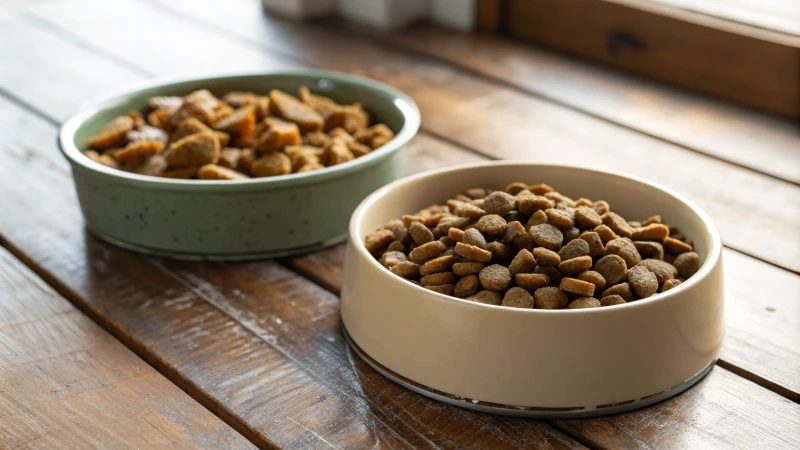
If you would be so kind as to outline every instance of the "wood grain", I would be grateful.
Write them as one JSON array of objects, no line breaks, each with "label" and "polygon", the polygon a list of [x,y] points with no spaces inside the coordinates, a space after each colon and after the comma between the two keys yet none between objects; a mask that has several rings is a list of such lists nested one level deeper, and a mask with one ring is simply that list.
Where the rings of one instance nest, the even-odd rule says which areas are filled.
[{"label": "wood grain", "polygon": [[509,27],[511,34],[545,46],[579,55],[636,73],[796,119],[800,117],[800,37],[775,33],[641,0],[541,0],[534,2],[523,0],[510,0]]},{"label": "wood grain", "polygon": [[5,250],[0,247],[0,393],[0,447],[7,448],[110,448],[249,448],[253,445],[196,402],[75,308]]},{"label": "wood grain", "polygon": [[347,28],[403,49],[438,58],[449,63],[513,86],[526,92],[570,107],[651,136],[795,183],[800,183],[800,135],[796,122],[710,98],[696,95],[663,84],[602,67],[512,40],[480,35],[460,33],[427,25],[390,33],[378,32],[351,25]]},{"label": "wood grain", "polygon": [[[794,398],[800,390],[800,384],[797,380],[798,367],[780,362],[787,360],[796,360],[800,349],[789,340],[780,339],[781,333],[788,332],[792,336],[797,336],[798,332],[793,326],[793,320],[789,316],[796,310],[788,300],[780,304],[779,310],[786,313],[771,314],[765,308],[770,305],[760,304],[759,313],[770,326],[766,328],[776,331],[775,338],[769,341],[769,349],[742,351],[742,357],[734,358],[735,364],[762,379],[780,386],[789,386],[784,394]],[[754,221],[763,219],[749,214],[741,215],[747,211],[738,211],[736,205],[737,195],[745,196],[744,201],[763,208],[770,205],[752,190],[753,180],[765,181],[763,177],[754,176],[740,181],[741,185],[727,186],[720,186],[713,180],[694,180],[690,183],[703,183],[704,191],[699,189],[695,192],[711,201],[706,202],[734,221]],[[325,264],[315,264],[315,260],[320,260],[320,255],[312,255],[306,260],[292,260],[293,267],[314,278],[328,288],[336,287],[337,279],[341,273],[341,265]],[[436,155],[436,159],[427,160],[433,164],[417,165],[421,160],[415,157],[407,159],[407,167],[412,171],[422,170],[440,164],[450,164],[461,161],[465,156],[464,152],[446,156],[454,151],[452,146],[434,146],[434,141],[428,139],[415,149],[428,149],[427,154]],[[698,175],[704,171],[719,172],[719,163],[676,149],[673,158],[680,158],[682,153],[689,155],[698,161],[707,162],[706,166],[686,163],[687,168],[696,174],[693,178],[703,178]],[[92,29],[89,19],[82,19],[83,15],[69,15],[67,10],[57,9],[51,13],[61,15],[63,23],[73,25],[72,29],[87,30]],[[792,299],[792,284],[755,284],[773,291],[772,298],[783,299]],[[782,358],[772,359],[773,364],[748,364],[746,354],[752,352],[759,352],[763,355],[782,355]],[[762,272],[766,273],[765,277],[776,276],[780,271],[761,263],[747,259],[756,267],[760,267],[750,279],[761,277]],[[745,332],[738,340],[729,340],[735,348],[749,349],[753,346],[752,332]],[[138,7],[125,7],[126,17],[141,17],[141,21],[147,21],[147,11]],[[298,32],[283,37],[284,41],[298,43],[304,34]],[[481,117],[480,115],[463,112],[460,117],[462,123],[469,122]],[[321,55],[322,51],[316,51],[312,41],[307,41],[307,49],[303,50],[303,54]],[[106,45],[113,46],[117,35],[123,34],[109,31],[106,35]],[[632,158],[628,163],[630,167],[643,166],[648,163],[640,158]],[[740,316],[737,329],[747,329],[747,314]],[[733,294],[744,306],[746,312],[749,301],[748,296]],[[357,42],[348,41],[348,48],[373,49]],[[728,290],[734,293],[741,292],[740,286],[746,288],[752,284],[739,283]],[[329,42],[344,44],[344,40],[333,35],[324,39]],[[359,53],[365,58],[373,54],[386,54],[377,50]],[[279,30],[285,27],[292,31],[295,26],[281,23],[276,24]],[[732,174],[749,174],[749,172],[735,169]],[[677,177],[684,173],[684,168],[673,172]],[[506,118],[510,115],[498,108],[499,113]],[[778,203],[773,214],[777,216],[784,213],[778,211]],[[798,278],[787,273],[785,278],[792,280]],[[88,40],[91,30],[81,35]],[[517,156],[516,152],[509,155],[500,153],[500,156]],[[412,68],[426,64],[421,62],[415,66],[408,64]],[[505,149],[493,149],[494,152],[503,152]],[[267,28],[266,31],[275,32],[275,28]],[[733,280],[743,280],[743,277],[734,277]],[[746,269],[736,271],[738,273],[746,273]],[[585,157],[593,158],[588,151]],[[211,10],[221,15],[223,11]],[[565,156],[562,161],[571,162]],[[763,228],[775,226],[763,224]],[[736,190],[735,194],[725,191]],[[756,340],[760,345],[764,340]],[[795,196],[798,190],[791,191]],[[436,94],[431,87],[432,96]],[[42,9],[37,9],[37,13],[41,13]],[[469,134],[468,130],[460,134]],[[448,115],[446,110],[441,114]],[[448,86],[440,89],[447,90]],[[479,126],[475,121],[475,128]],[[748,270],[755,270],[748,266]],[[756,359],[770,359],[765,357]],[[421,70],[417,73],[426,73]],[[654,172],[660,171],[657,167]],[[429,104],[434,102],[426,100]],[[316,29],[311,29],[316,33]]]},{"label": "wood grain", "polygon": [[[85,233],[70,178],[54,146],[54,127],[0,100],[0,119],[25,117],[0,129],[17,128],[11,138],[0,145],[0,177],[10,182],[0,185],[0,196],[9,200],[3,205],[11,214],[0,216],[0,235],[16,253],[86,312],[173,381],[258,444],[297,448],[329,445],[342,448],[390,447],[403,448],[470,447],[474,442],[501,447],[550,446],[554,448],[580,448],[579,444],[545,423],[509,419],[496,429],[480,429],[493,418],[420,398],[393,384],[347,354],[338,326],[322,328],[319,335],[289,334],[302,329],[281,326],[281,316],[269,317],[235,306],[243,301],[256,301],[291,310],[301,303],[306,305],[300,313],[309,327],[327,322],[310,320],[319,315],[338,321],[338,307],[336,297],[272,261],[259,264],[259,280],[236,275],[229,281],[239,285],[223,298],[210,294],[201,276],[180,275],[194,283],[189,288],[162,268],[163,262],[151,261],[103,243]],[[284,345],[293,339],[322,360],[310,360]],[[245,299],[242,293],[253,284],[266,290],[257,298]],[[242,265],[210,265],[237,271]],[[382,394],[380,405],[369,399]],[[509,437],[503,429],[515,430]]]},{"label": "wood grain", "polygon": [[[794,230],[800,228],[800,187],[764,176],[607,123],[566,108],[522,94],[517,91],[459,71],[445,64],[397,53],[378,45],[319,26],[289,23],[264,17],[254,2],[232,1],[223,7],[211,0],[174,0],[167,4],[172,10],[179,9],[181,15],[202,19],[209,30],[236,37],[239,42],[279,54],[291,55],[316,66],[369,76],[399,88],[411,96],[422,110],[422,129],[496,158],[588,165],[638,175],[671,188],[699,204],[715,221],[726,245],[796,272],[800,271],[800,236]],[[73,27],[81,34],[91,34],[92,26]],[[59,20],[69,20],[65,10]],[[758,192],[771,192],[767,199]]]}]

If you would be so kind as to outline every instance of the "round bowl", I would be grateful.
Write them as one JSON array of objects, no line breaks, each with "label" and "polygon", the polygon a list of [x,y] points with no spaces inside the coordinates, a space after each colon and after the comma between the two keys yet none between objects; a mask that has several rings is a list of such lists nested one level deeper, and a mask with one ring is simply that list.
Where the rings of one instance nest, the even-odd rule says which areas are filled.
[{"label": "round bowl", "polygon": [[[353,349],[381,373],[419,393],[463,407],[502,414],[536,417],[581,417],[625,411],[660,401],[685,390],[708,372],[716,360],[723,337],[723,279],[720,237],[708,216],[689,201],[670,190],[638,178],[586,168],[518,162],[494,162],[449,168],[402,179],[376,191],[361,203],[351,219],[341,299],[341,312],[345,330]],[[566,196],[608,200],[614,211],[634,220],[658,214],[692,240],[703,262],[699,271],[681,285],[657,296],[617,306],[570,310],[517,309],[476,303],[432,292],[392,274],[370,255],[363,243],[364,237],[393,219],[443,201],[474,186],[501,189],[510,182],[548,183]]]},{"label": "round bowl", "polygon": [[[358,203],[370,193],[400,176],[402,163],[401,151],[417,132],[420,121],[419,110],[409,97],[385,85],[359,77],[327,72],[286,71],[273,73],[161,79],[134,86],[100,101],[66,121],[59,131],[59,146],[71,165],[79,201],[88,229],[101,238],[121,246],[143,252],[178,258],[231,260],[281,256],[312,251],[343,241],[346,237],[348,220]],[[133,110],[143,110],[151,96],[186,95],[197,89],[207,89],[219,97],[229,91],[249,91],[265,93],[274,88],[293,93],[303,84],[312,91],[343,103],[359,102],[369,110],[375,119],[388,125],[397,135],[392,141],[367,155],[346,163],[312,172],[234,181],[169,179],[135,174],[109,168],[82,155],[81,150],[88,148],[88,139],[113,118]]]}]

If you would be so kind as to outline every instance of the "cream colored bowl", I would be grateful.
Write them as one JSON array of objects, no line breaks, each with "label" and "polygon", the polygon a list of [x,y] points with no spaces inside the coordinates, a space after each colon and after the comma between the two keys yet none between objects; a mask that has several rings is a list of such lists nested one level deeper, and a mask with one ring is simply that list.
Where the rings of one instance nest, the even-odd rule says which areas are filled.
[{"label": "cream colored bowl", "polygon": [[[584,168],[505,161],[448,168],[399,180],[378,190],[362,202],[351,218],[341,301],[341,316],[352,348],[381,373],[422,394],[468,408],[497,413],[536,417],[580,417],[624,411],[651,404],[682,392],[703,377],[715,363],[723,337],[723,279],[720,236],[707,215],[686,199],[667,189],[638,178]],[[426,290],[388,272],[367,252],[362,239],[392,219],[455,196],[473,186],[500,189],[512,182],[547,183],[566,196],[608,200],[613,210],[632,220],[659,214],[693,240],[703,262],[699,271],[684,283],[666,293],[619,306],[574,310],[525,310],[474,303]]]}]

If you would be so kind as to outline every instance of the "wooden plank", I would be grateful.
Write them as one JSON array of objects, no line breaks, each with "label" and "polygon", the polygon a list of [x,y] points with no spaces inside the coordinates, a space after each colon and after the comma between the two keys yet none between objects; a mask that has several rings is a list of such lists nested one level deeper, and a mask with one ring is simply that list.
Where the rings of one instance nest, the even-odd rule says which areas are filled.
[{"label": "wooden plank", "polygon": [[146,447],[201,448],[251,448],[252,444],[166,379],[59,295],[5,250],[0,248],[0,378],[0,447],[73,448],[142,448]]},{"label": "wooden plank", "polygon": [[[590,445],[605,448],[750,448],[796,448],[800,443],[797,431],[800,427],[800,405],[771,393],[765,394],[761,388],[751,384],[744,385],[739,383],[741,379],[717,367],[694,388],[664,403],[660,411],[641,410],[607,419],[570,420],[558,421],[564,428],[585,437]],[[795,411],[785,425],[771,424],[766,427],[753,423],[751,419],[768,413],[770,409],[779,405]],[[729,408],[731,403],[742,397],[754,399],[746,408]],[[718,388],[712,391],[708,386],[713,384]]]},{"label": "wooden plank", "polygon": [[[7,139],[0,144],[0,177],[7,181],[0,188],[7,214],[0,217],[0,234],[16,252],[88,314],[172,380],[259,445],[276,445],[294,448],[331,445],[346,448],[366,448],[375,445],[396,448],[470,447],[482,444],[509,448],[542,445],[558,448],[577,448],[581,446],[545,423],[511,419],[498,422],[497,429],[481,429],[494,418],[419,398],[385,379],[348,354],[338,326],[321,329],[319,335],[309,335],[300,350],[317,354],[321,361],[304,361],[297,349],[288,350],[283,342],[291,339],[277,332],[292,333],[300,328],[281,327],[279,321],[230,306],[240,300],[234,290],[228,299],[205,295],[201,281],[189,289],[161,267],[163,262],[151,261],[103,243],[85,233],[70,178],[54,146],[54,127],[0,99],[0,124],[11,117],[13,122],[0,127]],[[230,279],[235,283],[260,285],[266,289],[259,300],[292,310],[295,299],[320,302],[320,306],[302,309],[306,321],[336,305],[336,297],[271,261],[259,264],[264,280]],[[210,265],[237,271],[241,265]],[[315,345],[324,340],[326,347]]]},{"label": "wooden plank", "polygon": [[771,32],[641,0],[541,0],[534,2],[523,0],[511,0],[509,15],[509,29],[512,34],[539,44],[585,57],[636,73],[796,119],[800,116],[800,37]]},{"label": "wooden plank", "polygon": [[[369,76],[399,88],[414,98],[422,112],[423,129],[496,158],[579,164],[632,173],[673,188],[699,204],[716,221],[726,245],[796,272],[800,271],[800,236],[794,231],[800,227],[800,187],[760,175],[615,126],[546,101],[522,95],[517,91],[464,73],[439,62],[410,57],[372,43],[350,37],[321,26],[289,23],[263,16],[256,2],[234,1],[222,5],[212,0],[174,0],[167,5],[176,16],[196,18],[204,23],[204,29],[268,51],[297,57],[311,65]],[[70,28],[82,36],[90,36],[94,31],[82,14],[58,9],[58,21],[87,24]],[[91,20],[97,20],[104,8],[97,6]],[[106,35],[100,45],[109,45],[112,36]],[[759,192],[771,192],[767,199]]]},{"label": "wooden plank", "polygon": [[800,179],[800,135],[796,122],[710,98],[689,93],[684,90],[598,66],[512,40],[482,35],[460,33],[425,24],[408,30],[385,33],[351,25],[348,29],[355,29],[383,42],[434,57],[498,81],[509,84],[528,93],[553,101],[662,140],[798,184]]},{"label": "wooden plank", "polygon": [[[777,306],[780,314],[771,314],[764,309],[769,304],[762,304],[758,314],[763,317],[764,323],[770,325],[766,328],[775,331],[774,339],[769,340],[770,349],[753,349],[752,344],[756,341],[760,346],[765,340],[753,340],[751,331],[744,331],[740,338],[729,341],[735,349],[742,348],[740,357],[731,359],[731,364],[742,368],[765,384],[772,383],[772,388],[780,391],[785,395],[795,398],[800,390],[800,384],[797,366],[787,365],[781,361],[796,360],[800,350],[793,342],[799,342],[800,340],[785,340],[781,338],[781,333],[787,333],[791,336],[798,336],[799,331],[793,327],[793,321],[790,316],[796,309],[789,300],[794,292],[795,283],[767,284],[754,283],[758,286],[771,290],[773,298],[788,299]],[[714,200],[708,203],[713,205],[724,214],[731,214],[732,220],[754,220],[748,215],[742,215],[743,211],[731,210],[729,206],[734,201],[726,199],[739,196],[738,192],[747,192],[753,203],[763,207],[768,204],[755,192],[759,192],[757,186],[749,187],[745,184],[754,182],[748,181],[740,186],[718,186],[712,179],[704,183],[709,192],[702,192],[698,191],[699,195],[708,196]],[[433,164],[417,165],[420,159],[416,158],[408,158],[407,168],[412,171],[430,168],[438,164],[449,164],[462,161],[467,162],[476,158],[468,159],[465,153],[456,154],[452,156],[442,156],[452,152],[441,145],[434,147],[435,141],[427,140],[416,149],[428,149],[426,154],[441,157],[441,159],[426,160]],[[315,271],[322,271],[316,279],[327,287],[335,287],[336,277],[340,276],[340,268],[333,265],[314,264],[314,260],[320,256],[311,256],[307,262],[293,263],[297,269],[309,274]],[[796,280],[797,277],[790,274],[784,274],[779,270],[762,263],[753,261],[750,265],[741,262],[742,269],[732,269],[737,273],[747,273],[754,270],[754,276],[746,279],[760,278],[763,272],[765,278],[776,277],[781,278],[779,274],[783,275],[783,279]],[[72,29],[91,30],[91,24],[87,22],[72,22],[72,16],[65,10],[58,9],[53,12],[61,17],[62,23],[69,24]],[[148,21],[146,11],[130,8],[126,10],[126,17],[139,17],[139,22]],[[297,42],[302,39],[303,33],[299,32],[283,37],[283,41],[290,42]],[[747,323],[747,313],[739,317],[737,329],[749,330]],[[327,36],[323,41],[345,45],[345,41],[335,35]],[[742,311],[747,311],[747,305],[751,302],[746,295],[733,297],[742,302]],[[752,292],[744,282],[730,288],[728,292],[740,292],[740,287],[748,289],[742,292]],[[365,47],[357,42],[347,41],[347,47],[359,50],[371,47]],[[712,173],[720,170],[709,163],[709,165],[697,167],[697,171],[708,170]],[[106,44],[114,46],[114,36],[122,33],[106,33]],[[758,364],[748,363],[748,356],[752,353],[757,353],[763,356],[752,356],[751,360],[757,360],[762,361]],[[461,122],[468,122],[474,119],[463,112],[460,116]],[[508,118],[509,114],[498,107],[497,114],[501,114],[504,118]],[[314,49],[311,39],[307,44],[312,50],[305,50],[305,54],[309,54]],[[686,153],[700,161],[709,161],[694,154]],[[677,177],[683,175],[683,170],[677,170],[673,172]],[[781,358],[770,359],[766,355],[782,355]],[[368,60],[370,52],[361,53],[362,57]],[[725,193],[730,189],[737,189],[737,194]],[[736,169],[733,173],[749,174],[747,172]],[[680,151],[676,151],[673,158],[680,158]],[[701,183],[704,181],[692,179],[691,183]],[[772,364],[764,364],[762,360],[771,360]],[[80,18],[84,15],[77,15],[76,20],[89,20]],[[429,88],[432,95],[437,95],[433,88]],[[301,264],[307,264],[309,268],[304,270]],[[735,276],[734,280],[744,280],[744,278]],[[776,214],[783,214],[783,210],[779,213],[776,205]],[[725,199],[726,203],[722,203],[719,199]],[[565,156],[564,161],[571,162]],[[632,166],[638,161],[631,161]],[[689,169],[694,170],[689,162]],[[766,296],[761,296],[762,299],[767,300]],[[294,25],[286,25],[293,29]],[[473,126],[480,127],[476,122]],[[639,166],[646,163],[638,162]],[[588,152],[587,157],[592,158]],[[445,115],[447,110],[443,108]],[[751,189],[757,189],[754,193]],[[738,354],[732,351],[732,355]],[[100,14],[98,10],[96,17]]]},{"label": "wooden plank", "polygon": [[492,33],[495,33],[501,30],[502,22],[501,17],[503,4],[505,0],[477,0],[475,6],[476,30]]}]

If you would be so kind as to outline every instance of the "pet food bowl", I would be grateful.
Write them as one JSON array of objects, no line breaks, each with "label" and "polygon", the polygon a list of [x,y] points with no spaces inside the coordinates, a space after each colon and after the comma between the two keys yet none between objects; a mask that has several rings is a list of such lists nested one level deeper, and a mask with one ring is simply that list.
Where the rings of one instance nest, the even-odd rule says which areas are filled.
[{"label": "pet food bowl", "polygon": [[[517,162],[493,162],[442,169],[402,179],[378,190],[363,201],[352,215],[341,298],[341,312],[346,335],[354,351],[382,374],[420,394],[469,409],[509,415],[545,418],[585,417],[627,411],[661,401],[688,389],[713,368],[723,339],[723,278],[720,236],[708,216],[691,202],[670,190],[639,178],[585,168]],[[561,310],[520,309],[481,304],[432,292],[392,274],[370,255],[363,243],[364,237],[393,219],[436,203],[442,203],[471,187],[501,188],[511,182],[547,183],[566,196],[606,200],[623,217],[639,219],[658,214],[692,240],[703,264],[697,273],[682,284],[662,294],[621,305],[589,309]]]}]

